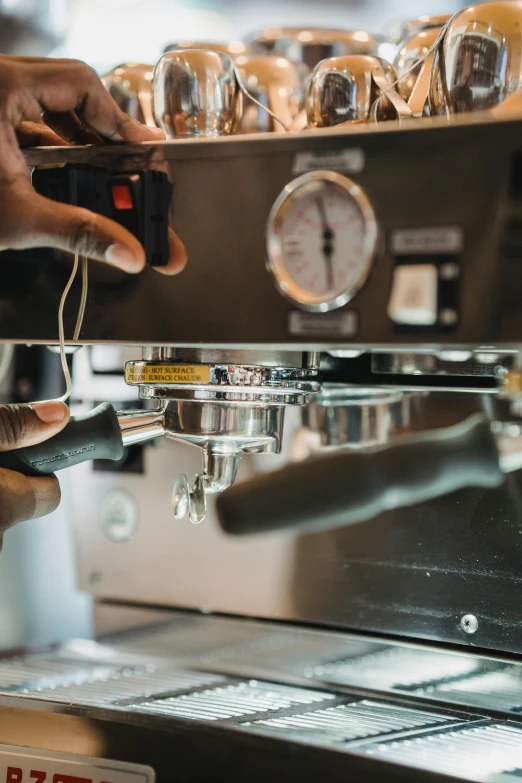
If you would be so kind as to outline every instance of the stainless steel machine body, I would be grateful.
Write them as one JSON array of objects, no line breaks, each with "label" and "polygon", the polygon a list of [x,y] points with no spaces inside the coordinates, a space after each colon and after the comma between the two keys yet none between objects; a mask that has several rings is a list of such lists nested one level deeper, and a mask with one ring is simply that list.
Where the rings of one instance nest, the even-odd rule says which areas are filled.
[{"label": "stainless steel machine body", "polygon": [[[148,270],[136,278],[93,263],[90,294],[81,342],[227,349],[321,351],[340,348],[401,351],[421,346],[426,351],[515,347],[522,336],[522,322],[518,308],[519,272],[516,254],[520,205],[519,120],[500,122],[479,114],[447,124],[444,120],[422,119],[403,127],[391,122],[375,126],[348,126],[290,134],[279,133],[143,144],[139,147],[73,148],[28,151],[26,157],[29,166],[88,162],[118,169],[165,167],[175,185],[170,220],[185,242],[191,262],[180,277],[165,279]],[[333,312],[311,312],[281,295],[267,267],[266,229],[271,209],[285,187],[305,172],[339,172],[363,189],[376,217],[379,237],[374,259],[369,259],[367,280],[354,297]],[[5,341],[57,343],[56,310],[69,264],[53,251],[45,251],[46,265],[29,253],[13,254],[1,291],[0,334]],[[426,287],[430,300],[414,313],[402,313],[393,283],[401,290],[418,266],[429,266]],[[466,277],[454,305],[442,308],[445,298],[437,281],[448,282],[453,296],[460,276]],[[66,333],[70,335],[76,304],[73,295],[65,313]]]},{"label": "stainless steel machine body", "polygon": [[[213,492],[326,449],[362,451],[402,434],[447,426],[481,411],[492,421],[511,423],[516,413],[498,393],[507,376],[517,395],[521,330],[522,122],[480,115],[332,128],[311,131],[179,140],[125,147],[36,150],[26,153],[28,166],[97,163],[116,171],[157,168],[167,171],[174,186],[170,222],[186,244],[190,263],[180,276],[168,279],[148,269],[136,278],[93,263],[80,351],[74,357],[75,399],[87,408],[104,399],[123,409],[141,406],[119,422],[129,435],[127,455],[117,466],[96,461],[74,467],[74,524],[81,587],[96,597],[98,643],[73,642],[53,652],[0,662],[0,771],[10,783],[23,783],[36,768],[26,757],[28,749],[56,783],[75,773],[65,764],[85,764],[84,781],[245,779],[257,780],[349,775],[374,780],[515,781],[522,771],[520,660],[522,640],[518,591],[522,550],[520,472],[512,472],[501,487],[466,489],[424,504],[389,511],[363,524],[304,536],[288,533],[232,540],[217,527]],[[0,296],[0,340],[7,342],[55,345],[57,305],[69,270],[68,258],[53,251],[6,254]],[[203,448],[206,468],[191,488],[187,480],[176,485],[175,508],[193,505],[197,517],[207,489],[206,523],[196,528],[173,518],[167,499],[176,473],[197,472],[201,456],[186,443]],[[157,433],[171,436],[145,445],[136,434],[144,420]],[[79,289],[74,290],[66,310],[66,334],[73,332]],[[335,265],[334,232],[343,237],[345,270]],[[347,208],[355,239],[339,217],[339,202]]]},{"label": "stainless steel machine body", "polygon": [[[329,378],[327,355],[350,386],[390,390],[398,394],[442,389],[441,396],[415,397],[416,410],[406,429],[426,429],[458,421],[476,410],[494,410],[498,419],[509,419],[508,404],[494,398],[500,382],[497,367],[513,363],[522,335],[517,227],[520,220],[519,121],[495,122],[479,117],[446,125],[442,120],[412,122],[411,129],[389,123],[374,129],[356,127],[304,133],[176,141],[139,147],[35,151],[28,153],[28,164],[88,161],[120,168],[165,165],[175,186],[171,222],[186,243],[191,263],[180,277],[165,280],[148,270],[135,279],[94,263],[82,342],[100,345],[126,345],[124,358],[152,363],[183,362],[206,368],[244,365],[248,356],[272,373],[279,367],[313,367],[322,351],[325,382]],[[211,501],[208,524],[199,533],[172,520],[166,497],[178,466],[184,474],[192,451],[164,442],[144,449],[144,466],[137,475],[79,468],[77,531],[82,585],[101,598],[200,608],[393,632],[465,644],[471,642],[453,618],[464,615],[479,589],[484,616],[493,617],[497,600],[486,574],[471,572],[463,580],[462,546],[473,560],[483,541],[470,524],[487,493],[466,489],[462,506],[451,497],[433,503],[435,523],[425,524],[425,507],[407,509],[353,529],[302,539],[273,536],[261,541],[230,542],[215,528]],[[339,308],[312,307],[280,293],[266,264],[265,226],[279,193],[306,168],[322,173],[326,166],[359,184],[372,206],[378,228],[376,251],[365,281]],[[268,388],[250,380],[246,387],[228,379],[224,386],[150,383],[135,376],[147,408],[159,398],[168,402],[172,436],[201,445],[213,440],[232,448],[226,470],[235,473],[233,432],[246,439],[238,479],[292,458],[292,431],[301,428],[298,408],[288,408],[284,443],[277,412],[279,403],[304,402],[314,386],[291,389],[284,378]],[[67,271],[67,260],[47,250],[48,265],[30,257],[7,263],[0,322],[2,339],[39,343],[56,342],[55,311]],[[502,626],[486,622],[487,646],[514,651],[518,650],[518,608],[505,597]],[[498,535],[511,553],[517,545],[517,499],[504,501],[510,504],[502,534],[490,527],[483,557],[494,556],[490,538]],[[104,377],[87,370],[90,380],[77,394],[87,403],[101,400]],[[440,571],[440,550],[430,555],[430,534],[442,542],[446,525],[450,565]],[[258,399],[268,432],[263,445],[249,417]],[[123,522],[108,534],[113,505],[99,499],[115,491]],[[415,291],[421,316],[400,301]],[[443,587],[455,579],[459,587],[448,606]],[[201,418],[203,404],[215,405],[217,419]],[[73,298],[66,316],[66,332],[70,332],[75,307]],[[513,577],[510,557],[506,563],[501,583]],[[214,464],[217,485],[224,477],[222,461]],[[131,388],[120,397],[129,406]],[[508,480],[515,498],[516,475]],[[461,524],[462,544],[454,547]],[[130,539],[121,549],[113,540]],[[324,557],[330,564],[325,582]]]}]

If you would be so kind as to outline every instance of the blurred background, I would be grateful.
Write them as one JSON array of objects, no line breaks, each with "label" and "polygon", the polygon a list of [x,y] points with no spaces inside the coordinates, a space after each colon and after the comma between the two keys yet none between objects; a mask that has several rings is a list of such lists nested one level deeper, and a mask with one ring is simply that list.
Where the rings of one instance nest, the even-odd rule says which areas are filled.
[{"label": "blurred background", "polygon": [[391,31],[394,24],[419,15],[450,13],[467,4],[456,0],[265,0],[260,3],[256,0],[0,0],[0,50],[5,53],[82,58],[102,73],[122,62],[155,62],[166,45],[177,40],[222,41],[240,39],[258,28],[277,26],[314,26],[364,30],[380,33]]},{"label": "blurred background", "polygon": [[[398,24],[421,14],[450,14],[467,4],[458,0],[0,0],[0,54],[70,57],[88,61],[101,75],[123,62],[155,63],[166,46],[176,40],[236,41],[265,26],[334,27],[348,30],[362,30],[382,34],[391,38]],[[0,559],[0,648],[46,644],[73,636],[89,637],[91,632],[91,600],[76,589],[72,534],[67,523],[71,512],[71,480],[67,472],[61,474],[63,503],[55,515],[20,525],[6,534]],[[0,401],[45,398],[37,395],[37,389],[24,389],[22,395],[8,372],[3,382],[0,381]],[[62,383],[57,358],[44,349],[47,359],[41,364],[38,395],[45,395],[45,374],[49,373],[55,383]],[[390,59],[393,59],[395,48],[390,46]],[[21,376],[17,384],[28,380]],[[49,396],[63,392],[56,389]]]}]

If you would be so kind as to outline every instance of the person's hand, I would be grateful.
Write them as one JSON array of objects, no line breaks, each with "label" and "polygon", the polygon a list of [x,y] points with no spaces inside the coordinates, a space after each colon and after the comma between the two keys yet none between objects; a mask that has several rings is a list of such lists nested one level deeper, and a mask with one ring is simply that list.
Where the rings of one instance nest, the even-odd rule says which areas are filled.
[{"label": "person's hand", "polygon": [[[141,271],[145,264],[145,252],[139,241],[128,231],[114,221],[86,210],[46,199],[34,191],[20,147],[29,143],[56,145],[79,141],[83,143],[104,139],[121,142],[152,141],[165,138],[161,130],[149,128],[134,120],[120,110],[94,71],[82,61],[0,56],[0,250],[52,247],[111,264],[133,274]],[[169,265],[157,269],[165,274],[177,274],[186,264],[185,248],[174,232],[169,232]]]},{"label": "person's hand", "polygon": [[[60,486],[55,476],[27,477],[11,470],[0,469],[0,551],[2,546],[3,533],[10,527],[18,522],[43,516],[55,510],[60,501]],[[63,402],[50,401],[25,405],[0,405],[0,451],[8,451],[42,442],[61,431],[69,421],[69,409]]]}]

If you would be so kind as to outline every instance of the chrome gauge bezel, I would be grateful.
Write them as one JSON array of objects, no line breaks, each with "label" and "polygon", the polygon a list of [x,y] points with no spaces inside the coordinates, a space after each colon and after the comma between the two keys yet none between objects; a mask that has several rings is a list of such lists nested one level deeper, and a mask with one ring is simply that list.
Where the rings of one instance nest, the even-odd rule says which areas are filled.
[{"label": "chrome gauge bezel", "polygon": [[[352,180],[338,173],[326,170],[317,170],[303,174],[288,184],[277,198],[269,214],[266,231],[267,267],[274,278],[279,292],[287,299],[302,309],[310,312],[323,313],[342,307],[354,297],[365,283],[370,273],[376,250],[378,234],[378,226],[374,210],[363,189]],[[364,221],[365,231],[363,246],[362,271],[356,282],[349,288],[331,298],[315,296],[297,284],[287,271],[282,248],[282,231],[287,214],[300,196],[320,191],[331,183],[345,191],[355,201]]]}]

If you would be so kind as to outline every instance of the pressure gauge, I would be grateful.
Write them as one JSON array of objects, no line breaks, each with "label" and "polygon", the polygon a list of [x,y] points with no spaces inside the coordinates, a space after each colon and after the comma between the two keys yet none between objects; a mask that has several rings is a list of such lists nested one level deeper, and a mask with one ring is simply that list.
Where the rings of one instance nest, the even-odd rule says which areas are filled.
[{"label": "pressure gauge", "polygon": [[267,227],[268,266],[282,294],[303,309],[314,312],[326,312],[340,307],[352,299],[368,277],[374,257],[377,238],[377,223],[373,209],[363,190],[350,179],[331,171],[315,171],[304,174],[287,185],[274,204],[269,216]]}]

